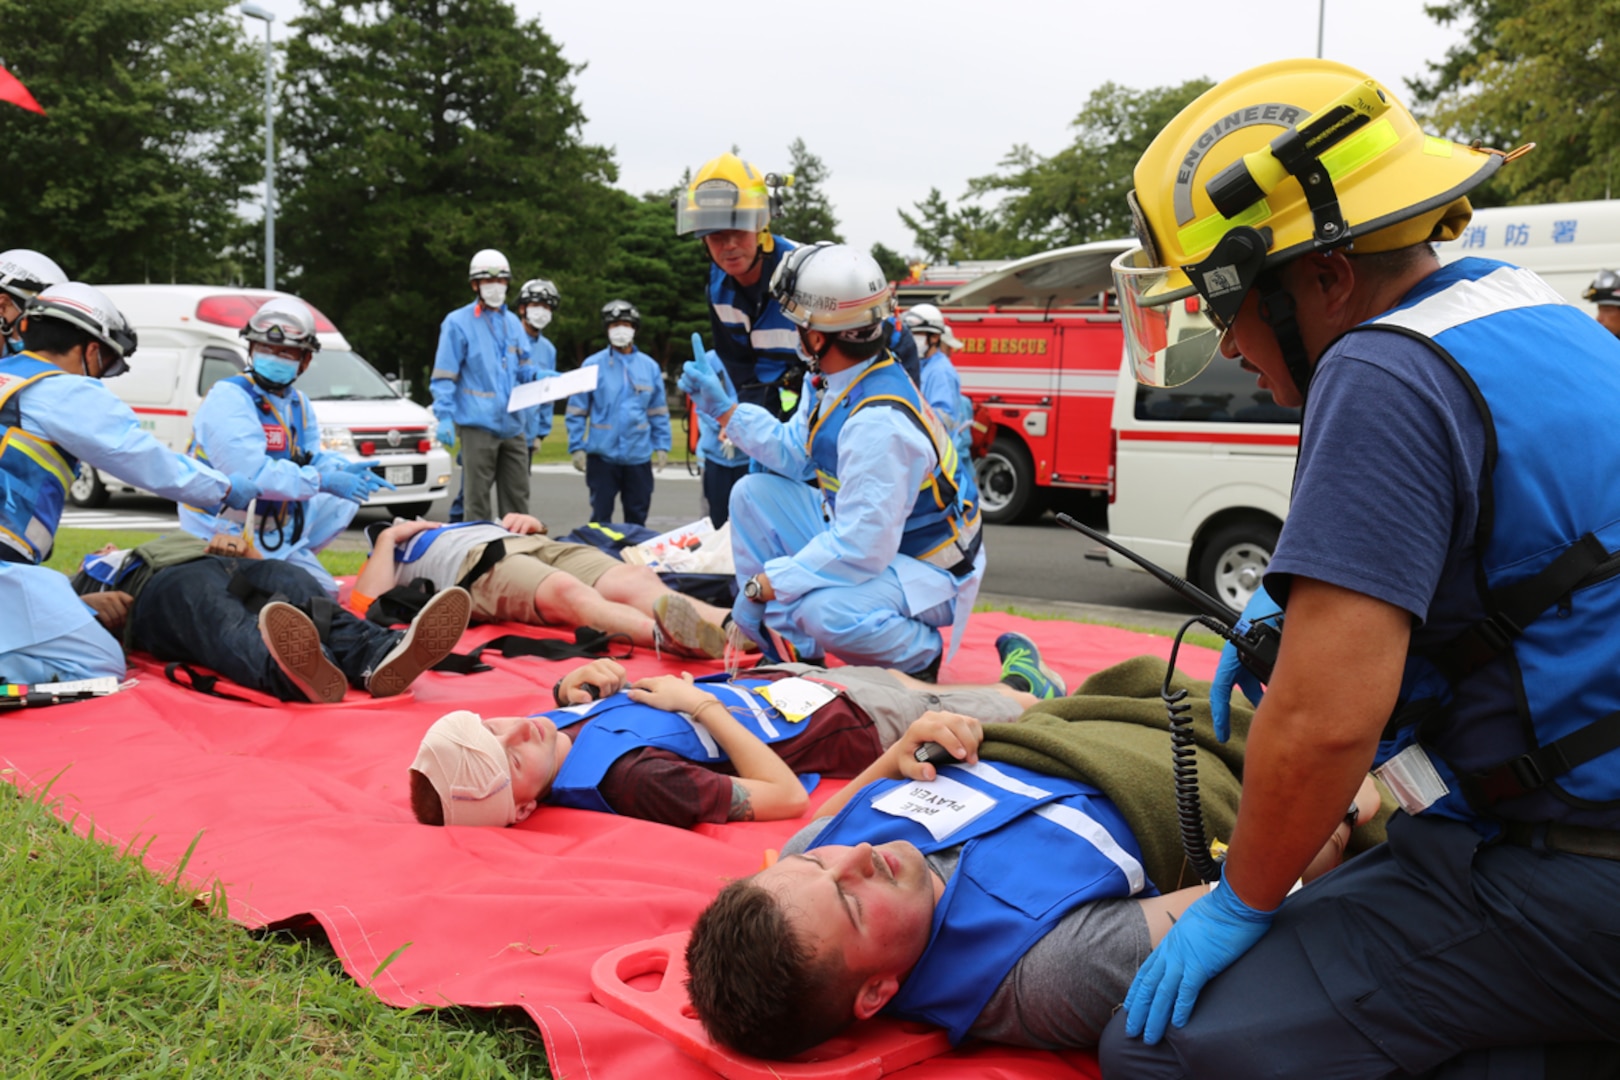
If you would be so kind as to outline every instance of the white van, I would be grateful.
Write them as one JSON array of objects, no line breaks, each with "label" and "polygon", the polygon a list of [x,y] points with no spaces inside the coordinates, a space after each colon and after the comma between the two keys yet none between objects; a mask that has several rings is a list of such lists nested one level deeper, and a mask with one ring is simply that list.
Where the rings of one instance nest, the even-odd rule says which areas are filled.
[{"label": "white van", "polygon": [[[127,373],[106,382],[107,387],[132,407],[143,425],[167,446],[184,453],[190,441],[194,412],[215,382],[244,370],[247,350],[238,331],[268,298],[283,294],[261,289],[187,285],[99,285],[137,331],[139,345]],[[376,470],[399,490],[376,492],[366,506],[388,506],[397,515],[413,517],[427,512],[432,501],[444,495],[452,473],[449,453],[437,443],[432,413],[407,399],[351,347],[324,314],[316,313],[321,349],[296,386],[309,397],[319,426],[322,447],[352,459],[376,459]],[[109,493],[137,490],[109,475],[83,464],[69,495],[74,504],[87,508],[105,504]]]},{"label": "white van", "polygon": [[[1113,414],[1113,483],[1108,528],[1116,540],[1241,610],[1264,574],[1288,508],[1299,438],[1298,410],[1281,408],[1236,364],[1218,357],[1202,375],[1179,388],[1159,389],[1138,385],[1123,364],[1116,385]],[[1462,237],[1436,246],[1443,264],[1471,255],[1511,262],[1539,273],[1566,299],[1593,312],[1579,297],[1600,268],[1620,269],[1620,200],[1494,208],[1477,211]],[[1110,565],[1137,568],[1123,557],[1109,553]]]}]

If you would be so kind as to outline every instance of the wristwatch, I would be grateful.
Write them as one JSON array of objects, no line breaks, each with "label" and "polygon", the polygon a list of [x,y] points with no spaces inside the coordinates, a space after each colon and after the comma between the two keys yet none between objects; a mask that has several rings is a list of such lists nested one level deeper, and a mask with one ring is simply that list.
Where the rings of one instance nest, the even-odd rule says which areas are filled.
[{"label": "wristwatch", "polygon": [[746,599],[755,602],[762,602],[762,598],[763,589],[759,581],[758,574],[747,580],[744,585],[743,592]]}]

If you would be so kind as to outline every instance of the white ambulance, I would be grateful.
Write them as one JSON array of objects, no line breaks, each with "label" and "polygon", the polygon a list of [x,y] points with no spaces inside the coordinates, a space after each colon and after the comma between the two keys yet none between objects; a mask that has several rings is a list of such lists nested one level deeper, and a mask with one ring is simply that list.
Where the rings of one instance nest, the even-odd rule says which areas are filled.
[{"label": "white ambulance", "polygon": [[[99,285],[137,331],[139,343],[127,374],[108,380],[106,386],[132,407],[144,426],[167,446],[184,453],[190,442],[194,412],[215,382],[243,371],[247,352],[239,331],[253,312],[272,296],[288,295],[261,289],[188,285]],[[317,312],[317,327],[322,347],[296,385],[309,397],[318,423],[322,449],[376,462],[375,470],[399,490],[377,492],[366,505],[387,507],[395,514],[411,518],[427,512],[432,502],[444,495],[452,473],[449,453],[437,443],[432,413],[406,398],[348,344],[329,319]],[[110,493],[136,490],[108,474],[83,465],[69,495],[74,504],[90,508],[104,504]]]},{"label": "white ambulance", "polygon": [[[1201,376],[1180,387],[1161,389],[1138,385],[1123,365],[1118,373],[1113,406],[1113,478],[1108,519],[1111,537],[1241,610],[1264,574],[1288,508],[1299,441],[1298,410],[1281,408],[1234,362],[1217,357]],[[1443,264],[1471,256],[1507,261],[1536,271],[1571,303],[1596,311],[1579,298],[1600,268],[1620,269],[1620,200],[1483,209],[1477,212],[1460,239],[1436,246]],[[1203,322],[1193,303],[1183,334]],[[1138,569],[1122,557],[1109,553],[1110,565]]]}]

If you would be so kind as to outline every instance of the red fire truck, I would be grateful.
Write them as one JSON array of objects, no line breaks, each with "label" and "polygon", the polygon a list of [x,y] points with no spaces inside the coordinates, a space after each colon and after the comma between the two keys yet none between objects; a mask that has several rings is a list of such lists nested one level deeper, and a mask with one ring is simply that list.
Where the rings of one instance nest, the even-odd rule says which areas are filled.
[{"label": "red fire truck", "polygon": [[[1111,481],[1111,414],[1123,344],[1120,316],[1113,301],[1110,262],[1133,241],[1110,240],[1056,250],[1012,262],[955,287],[936,300],[963,345],[953,356],[965,392],[975,403],[975,421],[992,426],[988,452],[977,462],[984,517],[998,523],[1033,519],[1066,494],[1072,502],[1106,495]],[[923,299],[902,287],[901,303]]]}]

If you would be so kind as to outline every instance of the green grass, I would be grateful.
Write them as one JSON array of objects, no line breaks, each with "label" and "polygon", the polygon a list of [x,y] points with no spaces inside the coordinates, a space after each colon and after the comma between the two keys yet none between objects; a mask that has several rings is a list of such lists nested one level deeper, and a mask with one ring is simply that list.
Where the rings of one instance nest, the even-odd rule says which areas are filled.
[{"label": "green grass", "polygon": [[[1004,613],[1039,621],[1068,621],[1086,624],[1113,627],[1172,639],[1177,631],[1157,627],[1139,626],[1124,622],[1089,618],[1081,616],[1034,611],[1017,606],[979,602],[974,605],[974,612]],[[1183,637],[1186,643],[1218,650],[1224,646],[1224,640],[1213,633],[1201,630],[1191,630]]]},{"label": "green grass", "polygon": [[[62,528],[57,533],[52,557],[45,565],[70,576],[78,570],[84,556],[100,549],[110,543],[119,548],[131,548],[154,538],[161,534],[150,532]],[[320,553],[319,559],[329,572],[337,576],[356,574],[366,558],[365,551],[347,551],[329,550]]]},{"label": "green grass", "polygon": [[136,852],[80,840],[42,805],[0,783],[0,994],[5,1002],[4,1038],[0,1038],[0,1075],[10,1078],[123,1077],[320,1078],[331,1077],[546,1077],[543,1044],[526,1016],[517,1010],[399,1010],[383,1005],[346,975],[324,940],[280,934],[249,934],[223,918],[221,898],[195,895],[145,871]]}]

